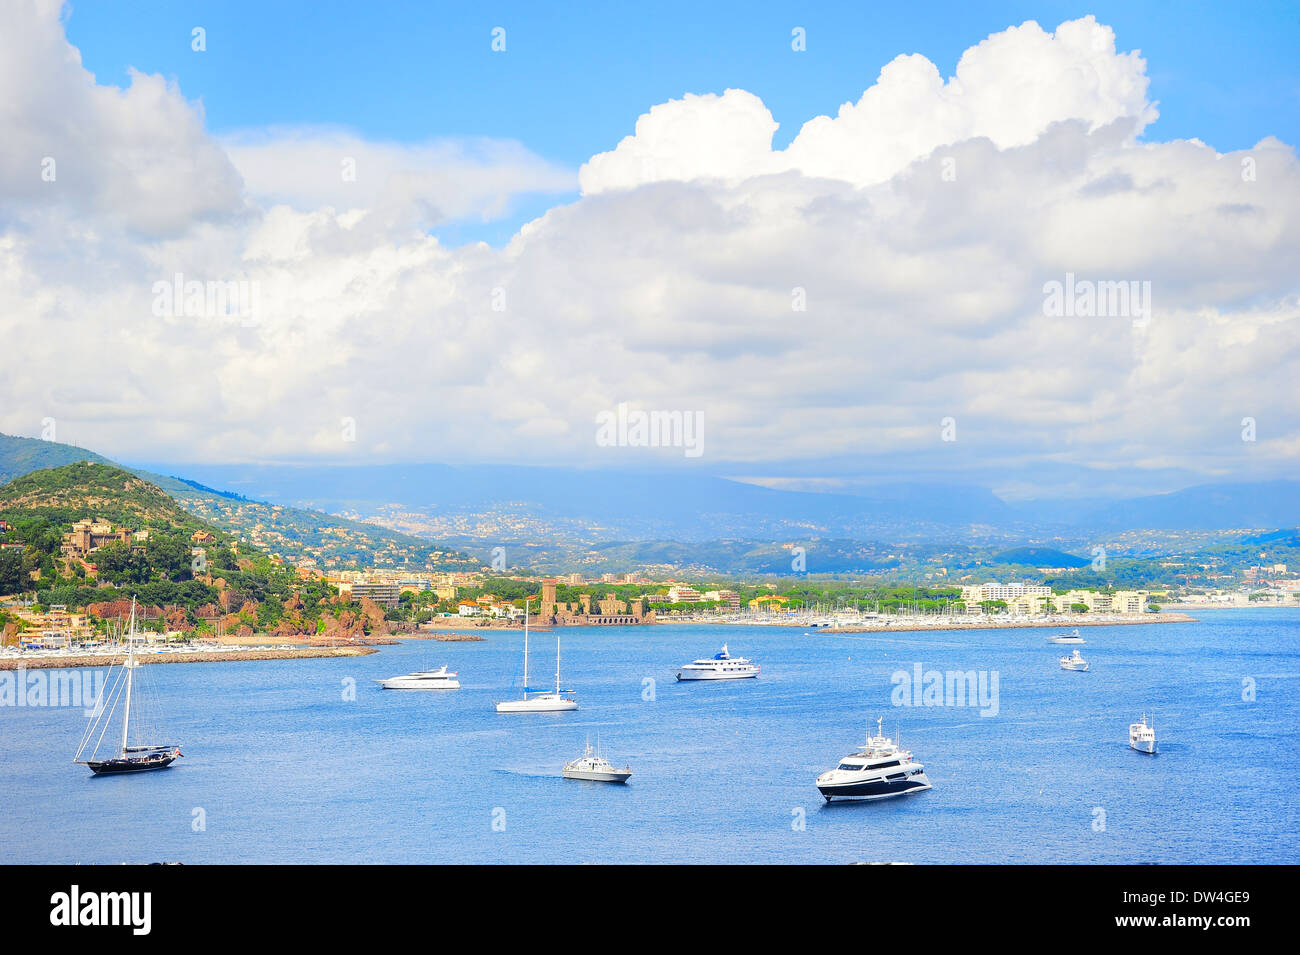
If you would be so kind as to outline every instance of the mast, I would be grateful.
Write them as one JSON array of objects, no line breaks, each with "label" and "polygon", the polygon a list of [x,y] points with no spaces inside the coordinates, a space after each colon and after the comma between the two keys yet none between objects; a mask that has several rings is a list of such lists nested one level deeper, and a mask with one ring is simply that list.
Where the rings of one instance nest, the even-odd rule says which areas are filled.
[{"label": "mast", "polygon": [[131,610],[130,625],[128,636],[128,654],[126,662],[127,674],[127,681],[122,742],[122,756],[125,757],[127,753],[130,711],[132,694],[134,666],[133,656],[134,646],[133,641],[135,621],[135,598],[133,597]]},{"label": "mast", "polygon": [[527,700],[528,686],[528,652],[530,598],[526,598],[526,603],[524,653],[524,666],[523,679],[524,699]]},{"label": "mast", "polygon": [[558,697],[561,693],[560,686],[560,635],[557,627],[556,634],[557,647],[556,666],[556,694]]}]

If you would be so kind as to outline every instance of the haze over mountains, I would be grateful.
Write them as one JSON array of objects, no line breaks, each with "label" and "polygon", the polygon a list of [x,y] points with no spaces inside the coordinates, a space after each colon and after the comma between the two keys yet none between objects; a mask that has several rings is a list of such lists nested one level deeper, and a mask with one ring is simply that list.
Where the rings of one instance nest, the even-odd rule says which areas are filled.
[{"label": "haze over mountains", "polygon": [[[837,493],[775,489],[710,475],[510,466],[261,464],[153,465],[131,469],[157,484],[195,515],[241,532],[256,523],[285,557],[308,556],[340,528],[357,542],[351,559],[400,564],[430,545],[490,561],[493,547],[507,545],[509,567],[558,571],[574,567],[610,569],[651,565],[698,566],[742,572],[778,573],[790,567],[792,543],[815,541],[819,570],[873,571],[942,551],[962,552],[968,556],[1023,553],[1025,564],[1077,567],[1094,544],[1123,533],[1148,531],[1159,538],[1137,548],[1148,553],[1168,552],[1178,536],[1246,529],[1292,528],[1300,524],[1300,482],[1223,483],[1116,501],[1006,502],[984,487],[927,483],[878,485]],[[0,475],[8,477],[76,460],[107,460],[95,452],[35,439],[0,436]]]},{"label": "haze over mountains", "polygon": [[881,484],[848,494],[777,490],[718,477],[679,473],[600,471],[565,468],[389,464],[385,465],[187,465],[186,473],[200,482],[255,498],[392,521],[404,512],[447,523],[458,517],[493,515],[590,528],[597,539],[653,539],[706,540],[726,537],[777,538],[811,534],[865,540],[912,540],[1048,534],[1071,537],[1133,529],[1206,530],[1285,527],[1300,524],[1300,481],[1209,484],[1169,493],[1118,500],[1004,502],[987,488],[954,484]]}]

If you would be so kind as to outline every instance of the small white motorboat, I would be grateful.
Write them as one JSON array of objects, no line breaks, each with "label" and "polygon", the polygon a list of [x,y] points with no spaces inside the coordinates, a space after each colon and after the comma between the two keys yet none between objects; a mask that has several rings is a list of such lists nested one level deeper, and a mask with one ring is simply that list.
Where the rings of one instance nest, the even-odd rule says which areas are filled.
[{"label": "small white motorboat", "polygon": [[1153,720],[1148,724],[1146,714],[1142,714],[1141,721],[1130,725],[1130,748],[1146,754],[1153,754],[1157,753]]},{"label": "small white motorboat", "polygon": [[618,769],[596,751],[588,739],[583,756],[566,764],[561,771],[564,778],[600,782],[625,783],[633,773],[628,765],[622,769]]},{"label": "small white motorboat", "polygon": [[1080,652],[1076,647],[1071,656],[1060,658],[1060,665],[1061,669],[1071,671],[1089,671],[1089,663],[1081,656]]}]

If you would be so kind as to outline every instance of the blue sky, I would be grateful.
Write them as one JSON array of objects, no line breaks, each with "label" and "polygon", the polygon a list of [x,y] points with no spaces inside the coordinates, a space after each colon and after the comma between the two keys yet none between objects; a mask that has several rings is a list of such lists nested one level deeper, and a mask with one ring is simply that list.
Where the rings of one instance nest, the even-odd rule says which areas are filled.
[{"label": "blue sky", "polygon": [[[213,134],[273,125],[339,124],[371,139],[413,143],[444,137],[490,136],[518,140],[538,155],[574,170],[595,153],[613,148],[650,106],[684,95],[742,88],[759,95],[781,125],[772,145],[783,149],[805,121],[859,97],[885,64],[900,53],[921,52],[950,76],[962,52],[988,35],[1033,18],[1046,29],[1089,13],[1115,29],[1119,50],[1141,50],[1161,116],[1144,134],[1149,141],[1197,137],[1221,151],[1244,149],[1271,134],[1294,146],[1300,139],[1300,5],[1291,2],[1201,3],[932,3],[924,6],[858,3],[804,5],[784,3],[707,4],[666,2],[651,5],[384,3],[368,7],[351,2],[83,3],[72,3],[67,35],[100,83],[123,85],[128,67],[176,79],[185,97],[201,99]],[[440,230],[445,241],[484,238],[497,244],[558,197],[524,197],[505,221],[493,224],[467,223]],[[789,36],[794,25],[807,29],[807,52],[792,53]],[[497,25],[507,29],[505,54],[490,51],[490,32]],[[207,29],[207,52],[190,50],[191,29]]]}]

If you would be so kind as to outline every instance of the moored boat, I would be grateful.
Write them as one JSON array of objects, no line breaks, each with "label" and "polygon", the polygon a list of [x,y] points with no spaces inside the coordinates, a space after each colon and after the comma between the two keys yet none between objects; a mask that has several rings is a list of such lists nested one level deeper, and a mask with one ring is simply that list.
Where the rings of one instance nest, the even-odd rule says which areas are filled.
[{"label": "moored boat", "polygon": [[1139,722],[1130,724],[1130,748],[1143,753],[1154,755],[1157,751],[1153,719],[1149,725],[1145,712]]},{"label": "moored boat", "polygon": [[1063,670],[1072,671],[1089,671],[1089,663],[1081,656],[1080,651],[1076,648],[1070,656],[1060,658],[1060,666]]},{"label": "moored boat", "polygon": [[445,665],[436,670],[419,671],[400,676],[376,680],[384,689],[403,690],[428,690],[459,689],[458,673],[450,673]]},{"label": "moored boat", "polygon": [[932,788],[922,764],[916,761],[910,751],[900,748],[896,742],[883,735],[883,718],[879,718],[876,736],[869,737],[857,751],[841,759],[836,767],[817,776],[816,785],[828,803],[837,798],[876,800],[920,792]]},{"label": "moored boat", "polygon": [[1080,645],[1085,644],[1085,640],[1079,636],[1079,632],[1077,628],[1071,633],[1062,633],[1048,638],[1048,642],[1054,644],[1075,644]]},{"label": "moored boat", "polygon": [[560,637],[557,629],[556,638],[556,679],[554,691],[535,689],[528,686],[529,630],[530,600],[526,600],[524,636],[523,695],[521,699],[496,703],[496,712],[501,713],[523,713],[572,711],[578,709],[578,704],[561,689],[560,674]]},{"label": "moored boat", "polygon": [[583,756],[568,763],[562,769],[563,778],[601,782],[624,783],[633,775],[629,765],[619,769],[615,767],[596,750],[592,746],[588,739]]},{"label": "moored boat", "polygon": [[[93,709],[94,718],[89,723],[73,761],[88,766],[95,775],[136,773],[166,768],[183,755],[175,743],[132,742],[132,706],[138,691],[135,674],[140,665],[135,658],[135,601],[133,597],[127,639],[127,654],[115,677],[107,681],[94,702]],[[123,709],[121,738],[115,754],[99,759],[98,750],[120,704]],[[82,759],[89,746],[89,758]]]},{"label": "moored boat", "polygon": [[711,658],[697,660],[682,666],[677,674],[677,681],[704,680],[721,680],[755,678],[760,674],[760,666],[745,657],[731,657],[728,646],[724,644],[723,648]]}]

